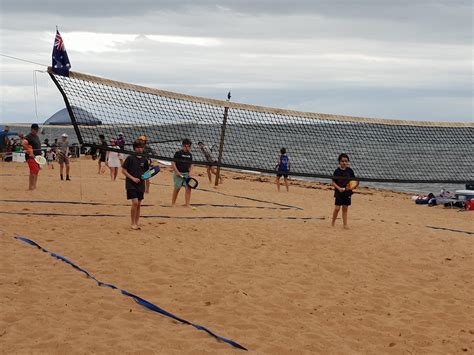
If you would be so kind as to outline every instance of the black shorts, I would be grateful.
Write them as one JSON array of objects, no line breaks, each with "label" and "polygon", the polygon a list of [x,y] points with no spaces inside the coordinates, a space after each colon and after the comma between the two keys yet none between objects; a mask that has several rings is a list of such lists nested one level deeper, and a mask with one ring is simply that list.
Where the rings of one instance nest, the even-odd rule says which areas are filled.
[{"label": "black shorts", "polygon": [[279,178],[281,178],[283,175],[284,178],[288,178],[288,174],[282,174],[278,173],[277,176]]},{"label": "black shorts", "polygon": [[350,206],[351,204],[351,198],[352,194],[335,192],[335,205],[340,206]]},{"label": "black shorts", "polygon": [[135,189],[127,189],[126,191],[127,195],[127,199],[129,200],[133,199],[137,199],[141,201],[142,200],[144,199],[144,192],[141,192]]}]

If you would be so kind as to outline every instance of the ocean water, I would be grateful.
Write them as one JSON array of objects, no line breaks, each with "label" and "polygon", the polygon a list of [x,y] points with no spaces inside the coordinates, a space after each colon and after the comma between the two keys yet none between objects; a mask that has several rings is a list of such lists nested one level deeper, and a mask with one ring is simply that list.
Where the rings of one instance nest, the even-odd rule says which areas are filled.
[{"label": "ocean water", "polygon": [[[297,134],[286,134],[284,143],[271,138],[280,134],[282,126],[274,127],[273,136],[271,127],[265,126],[265,134],[270,136],[262,138],[262,129],[257,125],[231,125],[227,127],[223,162],[232,165],[255,167],[273,171],[279,152],[279,147],[285,145],[295,170],[309,172],[317,169],[330,176],[337,165],[334,147],[328,147],[328,142],[336,137],[323,137],[320,130],[314,129],[310,139]],[[195,143],[200,140],[204,141],[217,160],[218,142],[216,138],[220,136],[220,125],[195,125],[187,124],[158,126],[140,126],[140,134],[145,134],[149,137],[159,137],[149,145],[161,156],[172,157],[179,148],[182,137],[188,137]],[[371,156],[360,137],[345,134],[343,144],[347,146],[355,145],[357,153],[351,161],[351,165],[356,172],[358,168],[383,172],[383,177],[390,178],[390,173],[400,168],[403,162],[394,160],[395,153],[387,146],[387,162],[383,159],[370,165],[362,158]],[[405,192],[416,194],[433,192],[438,193],[441,189],[452,191],[466,188],[463,184],[362,182],[361,186]],[[137,127],[94,126],[81,128],[82,138],[91,143],[97,142],[99,133],[104,134],[108,139],[117,136],[120,130],[130,142],[136,137]],[[43,126],[40,132],[41,141],[47,138],[51,144],[64,133],[68,134],[70,143],[79,143],[73,126]],[[406,143],[400,159],[405,160],[422,153],[418,147]],[[469,149],[458,149],[455,156],[472,163],[473,159]],[[453,174],[453,169],[462,172],[470,166],[448,166],[444,163],[442,174]],[[426,167],[422,166],[418,170],[404,171],[405,175],[417,178],[424,175]],[[11,130],[25,134],[29,133],[29,125],[10,125]],[[374,142],[380,145],[385,144],[378,136],[370,132],[369,136],[373,140],[365,145],[373,148]],[[193,152],[195,161],[204,161],[204,157],[193,144]],[[331,182],[328,180],[309,177],[296,177],[306,181]],[[446,146],[440,146],[437,153],[453,156],[453,151],[446,151]],[[309,128],[305,126],[298,129],[307,133]],[[315,169],[314,161],[318,162]],[[342,124],[340,129],[345,130]],[[274,159],[267,158],[272,155]]]}]

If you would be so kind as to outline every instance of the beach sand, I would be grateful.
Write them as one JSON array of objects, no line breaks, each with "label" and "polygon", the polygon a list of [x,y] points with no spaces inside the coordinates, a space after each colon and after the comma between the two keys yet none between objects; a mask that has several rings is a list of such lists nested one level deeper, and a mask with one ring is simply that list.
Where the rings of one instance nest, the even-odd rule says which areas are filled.
[{"label": "beach sand", "polygon": [[[474,235],[427,228],[433,226],[474,232],[474,212],[414,205],[409,195],[361,188],[355,195],[349,213],[350,230],[344,230],[339,219],[334,229],[330,225],[334,194],[325,184],[294,182],[289,192],[277,193],[271,178],[225,172],[225,183],[215,191],[200,168],[199,189],[193,192],[192,203],[207,204],[194,209],[170,208],[171,174],[166,168],[152,180],[151,193],[145,197],[141,215],[154,217],[141,219],[142,231],[129,230],[129,206],[125,198],[124,181],[110,182],[108,174],[98,176],[96,162],[84,159],[73,161],[71,171],[72,181],[59,181],[59,169],[41,171],[37,191],[27,192],[27,164],[0,163],[1,194],[0,259],[0,352],[5,353],[146,353],[181,354],[236,353],[240,352],[200,331],[148,310],[116,291],[102,287],[70,266],[12,237],[17,234],[31,239],[47,249],[68,258],[98,278],[135,294],[187,320],[207,327],[218,334],[236,341],[256,354],[351,353],[472,353],[474,349],[473,259]],[[104,205],[9,202],[4,200],[73,201],[100,202]],[[46,213],[64,214],[60,216],[37,215]],[[201,219],[197,217],[219,217],[215,219]]]}]

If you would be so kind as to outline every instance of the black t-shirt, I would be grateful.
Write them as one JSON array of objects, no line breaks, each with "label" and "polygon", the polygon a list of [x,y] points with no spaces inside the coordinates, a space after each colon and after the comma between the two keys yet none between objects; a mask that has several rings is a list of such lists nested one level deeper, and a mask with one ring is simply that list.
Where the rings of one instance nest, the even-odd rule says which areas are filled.
[{"label": "black t-shirt", "polygon": [[[332,179],[335,183],[341,187],[346,187],[349,182],[350,181],[354,178],[355,178],[354,170],[350,168],[345,168],[344,170],[340,168],[337,168],[334,172],[333,176],[341,176],[345,178],[341,179]],[[337,188],[334,192],[335,196],[336,195],[341,193]],[[349,195],[352,195],[352,191],[347,191],[342,192]]]},{"label": "black t-shirt", "polygon": [[107,144],[105,141],[101,141],[99,147],[99,152],[100,160],[105,161],[107,150],[106,152]]},{"label": "black t-shirt", "polygon": [[175,162],[177,170],[181,173],[188,173],[191,165],[192,163],[192,154],[189,152],[184,152],[183,150],[179,150],[181,151],[177,151],[174,155],[174,158],[181,160]]},{"label": "black t-shirt", "polygon": [[[40,155],[41,155],[41,143],[39,137],[30,133],[29,134],[25,136],[25,138],[28,142],[28,143],[32,148],[33,149],[33,153],[35,156]],[[26,158],[28,159],[28,154],[26,154]]]},{"label": "black t-shirt", "polygon": [[[147,159],[143,157],[134,155],[129,155],[125,160],[122,166],[125,169],[134,177],[140,178],[143,173],[149,169],[149,164]],[[126,180],[126,190],[134,189],[141,192],[145,192],[145,185],[144,180],[140,180],[137,184],[127,177]]]}]

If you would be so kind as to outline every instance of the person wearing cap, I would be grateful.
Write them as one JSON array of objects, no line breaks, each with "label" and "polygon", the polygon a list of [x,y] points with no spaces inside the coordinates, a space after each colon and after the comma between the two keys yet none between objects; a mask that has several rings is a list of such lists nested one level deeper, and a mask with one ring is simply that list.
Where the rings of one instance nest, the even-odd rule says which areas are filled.
[{"label": "person wearing cap", "polygon": [[57,156],[58,162],[60,166],[60,179],[64,181],[64,177],[63,173],[64,169],[64,165],[66,165],[66,180],[69,181],[70,179],[69,174],[70,170],[69,147],[68,135],[64,132],[61,137],[61,141],[59,142],[58,143],[57,152]]},{"label": "person wearing cap", "polygon": [[[111,181],[115,181],[117,177],[118,173],[118,168],[121,167],[122,153],[117,152],[119,151],[108,150],[106,154],[106,166],[108,166],[110,171]],[[112,148],[117,150],[120,149],[115,139],[110,139],[110,143],[109,148]]]},{"label": "person wearing cap", "polygon": [[118,133],[118,137],[115,141],[116,145],[122,150],[124,150],[125,146],[125,139],[123,133]]},{"label": "person wearing cap", "polygon": [[37,184],[38,174],[40,170],[40,166],[35,160],[35,156],[41,155],[41,143],[38,134],[39,128],[38,124],[35,123],[31,125],[31,130],[29,134],[25,136],[22,141],[22,145],[25,152],[26,152],[25,156],[29,169],[29,190],[36,190]]}]

